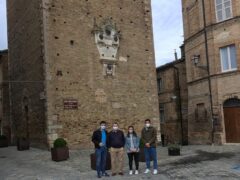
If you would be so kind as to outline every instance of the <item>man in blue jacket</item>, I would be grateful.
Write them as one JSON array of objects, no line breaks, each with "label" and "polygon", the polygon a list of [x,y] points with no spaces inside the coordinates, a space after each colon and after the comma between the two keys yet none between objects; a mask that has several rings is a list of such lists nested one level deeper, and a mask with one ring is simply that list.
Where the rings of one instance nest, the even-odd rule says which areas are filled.
[{"label": "man in blue jacket", "polygon": [[106,130],[106,123],[105,121],[101,121],[100,124],[100,128],[95,131],[94,132],[92,136],[92,142],[93,142],[95,146],[96,162],[96,166],[97,174],[98,178],[101,178],[103,176],[109,177],[105,170],[106,168],[106,163],[108,147],[108,133]]}]

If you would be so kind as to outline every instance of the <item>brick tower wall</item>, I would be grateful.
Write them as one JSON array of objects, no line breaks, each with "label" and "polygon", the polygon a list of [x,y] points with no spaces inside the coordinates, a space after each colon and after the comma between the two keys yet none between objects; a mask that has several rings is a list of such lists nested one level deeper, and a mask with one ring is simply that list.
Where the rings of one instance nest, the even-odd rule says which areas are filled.
[{"label": "brick tower wall", "polygon": [[44,89],[44,75],[42,45],[42,21],[41,0],[17,0],[19,1],[11,0],[7,0],[8,29],[9,62],[10,88],[10,94],[11,98],[10,111],[11,116],[10,120],[13,125],[12,130],[14,141],[18,137],[25,137],[29,135],[32,146],[42,147],[46,147],[46,133],[45,114],[44,101],[42,97]]},{"label": "brick tower wall", "polygon": [[[74,0],[70,1],[56,0],[43,0],[45,53],[46,63],[46,88],[48,127],[47,132],[50,145],[58,137],[62,137],[66,139],[70,147],[77,148],[92,147],[91,139],[92,131],[98,128],[100,121],[104,120],[108,122],[109,130],[113,122],[118,122],[121,129],[125,131],[129,125],[134,125],[139,135],[144,123],[145,118],[150,118],[157,129],[160,130],[156,79],[153,42],[151,11],[151,4],[150,0],[137,1],[123,0]],[[99,26],[107,19],[116,24],[117,31],[120,35],[119,46],[116,59],[114,62],[115,68],[113,76],[105,76],[105,70],[95,40],[94,31],[94,27]]]}]

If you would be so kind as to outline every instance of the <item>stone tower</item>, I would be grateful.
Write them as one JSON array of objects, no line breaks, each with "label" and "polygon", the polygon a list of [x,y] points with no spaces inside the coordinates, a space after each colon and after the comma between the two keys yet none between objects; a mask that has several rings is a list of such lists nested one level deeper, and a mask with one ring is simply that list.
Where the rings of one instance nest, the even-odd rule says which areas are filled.
[{"label": "stone tower", "polygon": [[236,143],[240,143],[240,90],[240,13],[240,1],[232,0],[182,0],[183,10],[184,32],[188,91],[188,122],[189,144],[211,144]]},{"label": "stone tower", "polygon": [[115,120],[124,131],[130,125],[134,125],[139,134],[146,118],[150,118],[156,127],[160,128],[154,55],[151,10],[151,0],[74,0],[70,1],[60,0],[23,0],[19,1],[8,0],[9,64],[11,79],[11,117],[13,136],[13,140],[19,136],[29,136],[32,145],[44,147],[51,146],[53,141],[58,137],[62,137],[66,139],[70,147],[75,148],[90,147],[92,131],[96,129],[100,121],[104,120],[108,122],[109,128]]}]

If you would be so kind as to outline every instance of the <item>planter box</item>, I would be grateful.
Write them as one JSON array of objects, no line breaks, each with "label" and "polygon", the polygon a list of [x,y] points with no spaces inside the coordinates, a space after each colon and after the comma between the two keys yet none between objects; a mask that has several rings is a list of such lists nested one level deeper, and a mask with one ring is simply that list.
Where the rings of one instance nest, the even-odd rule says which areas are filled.
[{"label": "planter box", "polygon": [[[140,148],[139,155],[139,162],[146,162],[145,158],[144,149],[145,148]],[[152,159],[154,158],[150,157],[150,161],[154,160]]]},{"label": "planter box", "polygon": [[6,139],[0,139],[0,148],[7,147],[8,147],[8,140]]},{"label": "planter box", "polygon": [[171,156],[180,156],[180,148],[168,148],[168,155]]},{"label": "planter box", "polygon": [[[90,156],[91,164],[91,168],[92,170],[96,170],[96,157],[95,153],[92,153]],[[110,170],[111,168],[111,157],[109,152],[107,152],[106,168],[106,170]]]},{"label": "planter box", "polygon": [[139,155],[139,162],[146,162],[145,159],[144,148],[140,148]]},{"label": "planter box", "polygon": [[51,153],[52,159],[53,161],[57,161],[57,162],[59,161],[63,161],[68,159],[69,157],[69,151],[68,147],[62,147],[60,148],[51,148]]},{"label": "planter box", "polygon": [[17,141],[17,150],[20,151],[29,150],[30,146],[30,143],[28,139],[23,138],[19,138]]}]

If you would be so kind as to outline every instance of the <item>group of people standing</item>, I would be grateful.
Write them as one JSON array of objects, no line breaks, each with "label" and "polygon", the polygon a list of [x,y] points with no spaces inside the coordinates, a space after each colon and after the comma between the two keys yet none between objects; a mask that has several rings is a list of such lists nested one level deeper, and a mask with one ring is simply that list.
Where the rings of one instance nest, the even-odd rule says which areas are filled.
[{"label": "group of people standing", "polygon": [[[92,136],[92,141],[95,145],[96,163],[97,176],[100,178],[103,176],[107,177],[109,176],[106,171],[106,162],[108,149],[110,151],[111,157],[112,176],[120,175],[124,175],[123,171],[124,163],[124,150],[125,148],[128,156],[129,164],[129,174],[131,175],[135,174],[139,174],[139,161],[140,141],[140,137],[136,133],[133,126],[129,126],[127,134],[125,137],[123,131],[118,128],[118,123],[114,123],[112,127],[112,131],[107,133],[106,127],[107,123],[103,120],[100,124],[100,128],[95,131]],[[141,136],[142,143],[144,144],[144,152],[146,163],[146,169],[144,173],[150,173],[150,161],[152,157],[154,167],[153,174],[158,174],[157,165],[157,154],[156,150],[157,134],[156,130],[151,124],[150,119],[146,119],[144,128],[142,129]],[[133,172],[133,159],[135,163],[135,172]]]}]

